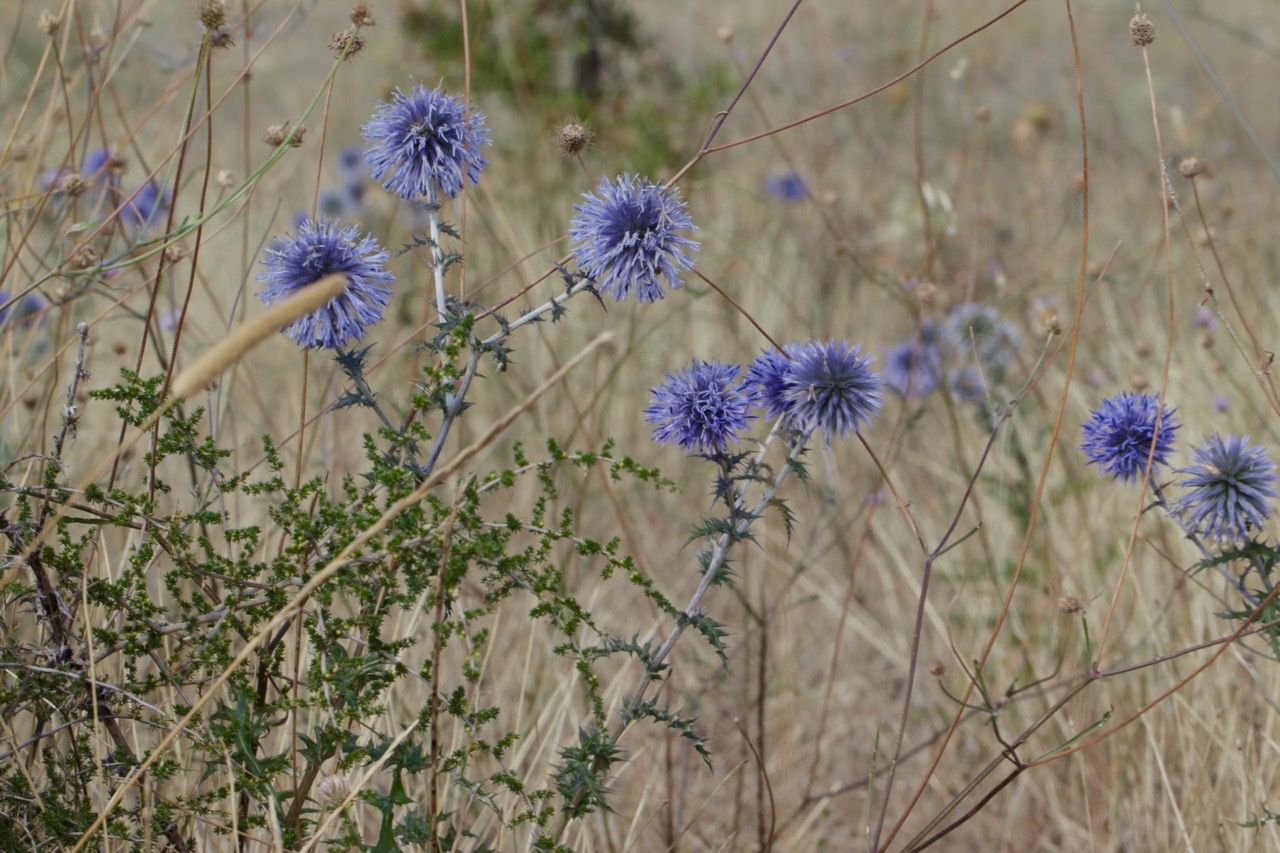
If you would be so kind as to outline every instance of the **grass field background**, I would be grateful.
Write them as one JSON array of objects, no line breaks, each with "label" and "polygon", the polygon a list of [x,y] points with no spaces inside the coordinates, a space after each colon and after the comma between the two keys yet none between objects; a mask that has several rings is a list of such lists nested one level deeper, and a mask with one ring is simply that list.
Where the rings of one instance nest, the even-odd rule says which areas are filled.
[{"label": "grass field background", "polygon": [[[705,155],[677,182],[699,231],[698,277],[651,306],[575,299],[566,318],[517,331],[509,371],[487,371],[446,450],[457,454],[605,330],[615,336],[482,449],[477,471],[509,465],[514,442],[598,447],[606,440],[680,485],[676,493],[584,472],[557,474],[561,505],[575,510],[584,536],[619,539],[642,573],[680,605],[699,581],[688,530],[709,507],[708,465],[652,442],[642,415],[649,388],[693,358],[748,362],[773,340],[844,337],[877,357],[966,301],[995,307],[1022,342],[1005,379],[975,406],[939,393],[908,401],[892,394],[864,439],[812,444],[807,485],[787,484],[796,531],[768,515],[732,560],[737,584],[716,591],[707,608],[730,631],[726,665],[693,637],[677,648],[661,698],[693,715],[711,745],[713,770],[676,733],[640,724],[626,734],[608,811],[573,822],[559,841],[573,850],[813,850],[910,849],[964,816],[935,849],[1082,850],[1280,850],[1274,823],[1280,669],[1263,635],[1218,643],[1241,625],[1220,615],[1241,605],[1173,525],[1134,486],[1107,481],[1078,450],[1081,423],[1101,400],[1123,390],[1161,391],[1184,425],[1178,450],[1212,432],[1247,433],[1277,456],[1276,311],[1280,16],[1268,2],[1151,4],[1157,39],[1146,51],[1129,44],[1131,8],[1113,3],[1029,1],[876,95],[787,130],[782,127],[877,89],[1009,8],[994,2],[797,4],[770,1],[593,5],[630,12],[633,45],[606,40],[596,98],[574,85],[575,19],[527,2],[467,3],[469,54],[439,20],[457,21],[457,3],[377,2],[365,46],[334,75],[330,36],[348,25],[344,3],[229,3],[233,46],[214,53],[206,88],[193,75],[202,37],[194,3],[82,2],[55,7],[15,0],[0,7],[0,174],[6,206],[3,292],[42,295],[40,320],[5,326],[0,411],[8,512],[39,478],[62,414],[81,321],[89,324],[86,389],[107,387],[135,363],[153,288],[157,340],[171,346],[186,287],[193,286],[176,359],[179,369],[262,309],[255,279],[263,246],[339,183],[337,160],[392,88],[441,83],[485,112],[495,140],[482,181],[442,212],[463,234],[465,263],[450,272],[449,289],[489,307],[520,293],[566,254],[572,208],[600,177],[631,171],[664,181],[685,167],[777,33],[777,40]],[[364,470],[361,436],[380,424],[359,408],[321,414],[346,381],[330,360],[277,335],[244,356],[203,397],[206,430],[232,452],[224,472],[260,470],[263,433],[280,443],[288,478],[322,476],[336,495],[342,476]],[[577,671],[548,650],[557,640],[517,596],[495,608],[475,690],[518,738],[507,763],[531,787],[542,786],[587,713]],[[127,159],[125,190],[151,176],[173,192],[173,224],[157,223],[138,242],[82,199],[56,198],[48,178],[105,145]],[[420,248],[395,259],[396,295],[385,322],[371,331],[370,381],[384,400],[399,402],[424,357],[413,350],[431,320],[431,271]],[[664,634],[668,619],[620,578],[601,579],[599,561],[564,553],[562,585],[616,636]],[[12,539],[0,613],[7,636],[0,688],[12,691],[49,641]],[[467,817],[458,849],[528,849],[533,834],[444,781],[441,808]],[[109,402],[83,399],[65,477],[77,484],[116,449],[121,422]],[[70,733],[28,747],[38,716],[26,709],[3,720],[0,768],[42,784]],[[422,226],[411,209],[368,181],[362,206],[342,214],[396,252]],[[120,724],[138,757],[152,750],[201,686],[160,688]],[[179,771],[124,802],[146,810],[226,783],[178,739],[168,751]],[[369,729],[396,734],[428,703],[429,685],[407,678],[388,691]],[[204,816],[174,815],[201,849],[232,849],[233,793]],[[91,576],[111,577],[130,556],[137,530],[105,527],[83,556]],[[275,150],[262,141],[270,126],[296,119],[319,93],[302,144],[252,179]],[[557,152],[556,133],[571,118],[588,124],[595,142],[579,159]],[[635,664],[601,667],[604,697],[614,708],[639,674]],[[391,616],[389,634],[427,637],[432,614],[405,608]],[[241,524],[271,525],[262,503],[236,494],[225,510]],[[378,812],[357,801],[344,814],[367,844],[378,836]],[[120,458],[118,484],[146,489],[141,447]],[[926,557],[955,520],[954,546],[931,563],[928,596],[916,620]],[[281,834],[267,817],[240,849],[281,849]],[[89,770],[88,793],[100,809],[121,777]],[[98,720],[74,729],[100,757],[113,748]],[[263,738],[262,753],[287,752],[297,741],[286,723]],[[555,273],[511,305],[538,305],[561,287]],[[92,677],[108,684],[124,676],[119,655],[97,663]],[[184,221],[238,193],[197,235]],[[900,727],[904,741],[883,820],[879,812]],[[178,172],[184,112],[194,98],[197,121]],[[75,612],[78,630],[112,622],[107,608]],[[805,192],[782,199],[770,183],[794,174]],[[1209,166],[1192,184],[1176,168],[1190,156]],[[86,849],[125,850],[127,840],[97,834]],[[914,641],[919,649],[910,708],[902,710]],[[432,649],[421,641],[402,658],[416,672]],[[1165,215],[1161,156],[1178,206]],[[527,482],[501,498],[515,506],[534,498]],[[160,657],[180,656],[186,636],[169,635]],[[458,602],[476,602],[484,590],[464,581]],[[60,17],[52,36],[37,26],[43,11]],[[445,660],[462,667],[469,650],[454,643]],[[468,737],[461,727],[444,731],[446,750]],[[88,244],[95,257],[78,272],[74,254]],[[385,793],[391,781],[375,773],[366,788]],[[287,667],[312,660],[301,641]],[[1076,85],[1087,124],[1087,173]],[[152,349],[142,374],[164,372]]]}]

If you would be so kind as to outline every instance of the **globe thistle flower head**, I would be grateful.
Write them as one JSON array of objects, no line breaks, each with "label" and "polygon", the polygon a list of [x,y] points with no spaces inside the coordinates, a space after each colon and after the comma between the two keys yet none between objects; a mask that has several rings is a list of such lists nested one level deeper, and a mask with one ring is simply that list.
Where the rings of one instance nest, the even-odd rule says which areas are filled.
[{"label": "globe thistle flower head", "polygon": [[1002,318],[998,310],[991,306],[974,303],[965,303],[954,308],[946,320],[941,333],[947,348],[959,359],[975,356],[984,373],[994,382],[1001,381],[1005,372],[1016,358],[1016,354],[1021,345],[1021,336],[1014,326]]},{"label": "globe thistle flower head", "polygon": [[154,181],[149,181],[139,189],[126,201],[120,215],[125,224],[139,232],[143,232],[162,221],[172,203],[171,194]]},{"label": "globe thistle flower head", "polygon": [[751,390],[757,406],[762,407],[770,418],[777,418],[787,413],[788,407],[785,399],[786,377],[791,368],[791,361],[786,354],[777,350],[768,350],[756,357],[748,367],[744,385]]},{"label": "globe thistle flower head", "polygon": [[783,382],[785,389],[782,394],[790,420],[798,428],[808,430],[821,428],[826,431],[828,443],[833,434],[843,435],[857,431],[879,412],[883,399],[881,375],[871,368],[872,356],[860,354],[858,345],[851,346],[845,341],[828,340],[824,342],[814,341],[795,348]]},{"label": "globe thistle flower head", "polygon": [[433,187],[452,199],[462,191],[465,179],[475,185],[488,162],[480,150],[490,144],[490,130],[484,126],[485,114],[473,108],[468,115],[464,102],[439,88],[430,90],[418,84],[406,95],[397,88],[390,103],[380,102],[374,114],[362,128],[362,134],[369,145],[364,155],[375,179],[389,190],[406,199],[428,196]]},{"label": "globe thistle flower head", "polygon": [[[1157,395],[1124,392],[1102,402],[1091,414],[1082,429],[1084,440],[1080,447],[1089,458],[1089,463],[1097,465],[1103,472],[1115,479],[1127,482],[1137,480],[1146,469],[1148,459],[1151,455],[1153,475],[1161,466],[1167,465],[1176,433],[1180,426],[1172,409],[1166,406],[1161,409]],[[1156,420],[1160,420],[1158,433]]]},{"label": "globe thistle flower head", "polygon": [[1220,436],[1215,434],[1192,450],[1193,465],[1177,470],[1185,476],[1178,483],[1186,492],[1177,504],[1177,510],[1191,529],[1223,543],[1234,544],[1247,539],[1251,531],[1262,526],[1272,512],[1272,502],[1276,497],[1276,467],[1262,447],[1250,446],[1248,437],[1234,435]]},{"label": "globe thistle flower head", "polygon": [[651,403],[645,410],[645,420],[654,425],[653,438],[661,444],[675,443],[686,450],[706,455],[723,454],[730,443],[736,444],[752,418],[753,396],[736,381],[741,370],[739,365],[695,360],[676,374],[665,373],[665,381],[651,390]]},{"label": "globe thistle flower head", "polygon": [[273,246],[267,249],[263,261],[265,268],[256,278],[265,285],[259,296],[267,305],[281,301],[300,289],[332,274],[346,274],[349,283],[346,291],[318,310],[292,323],[282,331],[304,348],[338,348],[353,340],[362,338],[366,329],[382,320],[391,295],[390,285],[395,279],[383,267],[390,254],[372,237],[361,237],[355,226],[345,227],[331,220],[306,221],[298,229],[296,237],[277,238]]},{"label": "globe thistle flower head", "polygon": [[935,342],[936,334],[932,323],[926,321],[918,334],[914,334],[890,348],[885,355],[883,372],[885,385],[904,399],[917,399],[926,395],[938,385],[942,372],[942,359]]},{"label": "globe thistle flower head", "polygon": [[765,192],[782,202],[791,203],[803,201],[809,192],[806,183],[800,175],[792,170],[782,174],[773,174],[765,176],[762,180],[761,185]]},{"label": "globe thistle flower head", "polygon": [[573,243],[572,254],[579,268],[617,301],[625,301],[633,292],[638,303],[652,302],[664,298],[665,290],[660,278],[673,290],[682,286],[681,271],[694,268],[692,255],[700,246],[679,232],[695,230],[687,209],[676,190],[625,173],[615,180],[602,179],[595,192],[585,194],[583,202],[575,206],[576,213],[568,233]]}]

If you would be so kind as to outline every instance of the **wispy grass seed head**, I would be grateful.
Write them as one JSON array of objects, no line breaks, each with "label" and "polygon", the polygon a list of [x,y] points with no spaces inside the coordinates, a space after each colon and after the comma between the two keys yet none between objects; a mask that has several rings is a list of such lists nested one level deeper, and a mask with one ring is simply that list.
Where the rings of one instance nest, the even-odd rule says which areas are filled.
[{"label": "wispy grass seed head", "polygon": [[383,268],[390,255],[371,236],[361,237],[355,226],[345,227],[331,220],[308,221],[301,224],[295,237],[277,238],[274,245],[266,250],[263,263],[266,268],[256,278],[265,285],[259,296],[268,305],[282,301],[296,291],[332,274],[345,274],[350,283],[345,292],[317,311],[295,321],[282,331],[303,348],[337,348],[364,336],[366,329],[382,320],[391,296],[390,286],[395,278]]},{"label": "wispy grass seed head", "polygon": [[737,381],[742,369],[739,365],[695,360],[676,374],[665,373],[665,381],[651,390],[651,403],[645,410],[645,419],[654,426],[653,439],[663,444],[674,443],[686,450],[708,455],[724,453],[730,443],[736,444],[754,416],[751,412],[755,396]]},{"label": "wispy grass seed head", "polygon": [[[1126,482],[1137,481],[1145,470],[1153,444],[1152,473],[1167,465],[1176,433],[1180,426],[1172,409],[1166,406],[1161,409],[1157,395],[1123,392],[1116,396],[1103,400],[1082,427],[1084,442],[1079,446],[1092,464],[1097,465],[1107,476]],[[1157,417],[1160,422],[1157,434]]]},{"label": "wispy grass seed head", "polygon": [[408,200],[428,196],[433,187],[451,199],[462,191],[465,179],[475,185],[488,162],[481,149],[492,143],[483,112],[472,108],[469,115],[462,99],[447,94],[440,88],[429,90],[417,84],[407,95],[396,89],[390,103],[382,102],[361,131],[369,145],[364,154],[375,179],[387,189]]},{"label": "wispy grass seed head", "polygon": [[594,193],[586,193],[571,223],[569,235],[573,243],[572,254],[579,268],[617,301],[624,301],[634,293],[637,302],[646,303],[662,299],[666,292],[660,277],[672,290],[682,286],[681,271],[693,269],[692,255],[700,246],[680,233],[696,229],[676,188],[667,189],[646,179],[625,173],[616,179],[602,179]]},{"label": "wispy grass seed head", "polygon": [[1178,484],[1185,492],[1176,507],[1190,528],[1223,543],[1235,544],[1247,539],[1252,531],[1262,526],[1271,514],[1273,501],[1276,497],[1276,467],[1261,446],[1251,446],[1247,437],[1233,435],[1221,436],[1214,434],[1192,450],[1193,465],[1177,470],[1183,475]]}]

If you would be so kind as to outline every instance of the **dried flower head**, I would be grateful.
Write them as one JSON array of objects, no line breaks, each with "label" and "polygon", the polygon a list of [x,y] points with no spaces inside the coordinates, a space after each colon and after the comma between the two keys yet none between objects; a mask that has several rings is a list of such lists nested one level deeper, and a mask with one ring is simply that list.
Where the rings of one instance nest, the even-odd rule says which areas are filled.
[{"label": "dried flower head", "polygon": [[450,199],[462,192],[465,179],[475,185],[488,162],[481,152],[491,142],[483,113],[475,109],[468,112],[462,100],[447,94],[440,88],[429,90],[418,84],[407,94],[396,89],[391,103],[380,102],[373,116],[362,128],[362,134],[369,145],[364,154],[376,181],[406,200],[427,196],[437,189]]},{"label": "dried flower head", "polygon": [[201,24],[208,33],[221,29],[226,23],[226,8],[222,0],[204,0],[199,9],[199,16]]},{"label": "dried flower head", "polygon": [[1179,424],[1172,409],[1167,406],[1161,407],[1156,395],[1128,392],[1103,400],[1082,427],[1084,442],[1079,446],[1089,458],[1089,463],[1097,465],[1103,472],[1115,479],[1128,482],[1138,480],[1145,470],[1150,455],[1153,475],[1162,466],[1167,465]]},{"label": "dried flower head", "polygon": [[354,25],[358,27],[371,27],[376,25],[376,21],[372,15],[366,3],[362,2],[356,3],[351,12],[349,18]]},{"label": "dried flower head", "polygon": [[327,220],[307,220],[299,229],[296,237],[277,238],[274,245],[266,250],[263,263],[266,268],[256,278],[265,285],[259,296],[267,305],[282,301],[296,291],[332,274],[345,274],[350,282],[345,292],[317,311],[294,322],[283,331],[302,347],[336,348],[363,337],[366,328],[381,321],[391,296],[390,286],[395,278],[383,268],[389,256],[370,235],[362,238],[355,226],[343,228],[339,223]]},{"label": "dried flower head", "polygon": [[37,27],[42,34],[49,36],[53,36],[57,34],[61,26],[61,20],[59,16],[47,11],[42,11],[37,18]]},{"label": "dried flower head", "polygon": [[363,37],[352,31],[343,30],[335,33],[332,38],[330,44],[331,49],[343,56],[344,60],[349,60],[362,50],[365,45],[365,41]]},{"label": "dried flower head", "polygon": [[1248,437],[1231,435],[1223,437],[1215,434],[1192,450],[1193,465],[1178,470],[1183,476],[1178,485],[1187,491],[1177,503],[1177,510],[1191,529],[1224,544],[1237,544],[1248,539],[1252,531],[1262,526],[1271,513],[1272,502],[1276,497],[1276,467],[1262,447],[1250,446]]},{"label": "dried flower head", "polygon": [[214,181],[221,187],[225,189],[229,189],[235,185],[235,177],[233,171],[227,168],[223,168],[218,170]]},{"label": "dried flower head", "polygon": [[1131,45],[1138,47],[1146,47],[1153,43],[1155,38],[1155,27],[1151,21],[1145,13],[1137,12],[1130,21],[1128,31]]},{"label": "dried flower head", "polygon": [[82,175],[73,171],[62,176],[59,183],[59,190],[69,196],[75,197],[81,195],[87,187],[88,183]]},{"label": "dried flower head", "polygon": [[625,301],[633,292],[637,302],[646,303],[664,298],[665,290],[660,276],[672,290],[682,286],[681,271],[693,269],[692,253],[700,246],[679,232],[696,230],[676,188],[666,188],[647,179],[624,173],[615,180],[601,179],[595,193],[585,193],[583,203],[574,206],[577,213],[571,221],[569,235],[573,243],[572,254],[579,268],[617,301]]},{"label": "dried flower head", "polygon": [[285,145],[296,148],[301,146],[307,129],[303,124],[291,130],[291,121],[286,121],[281,124],[269,126],[264,136],[264,141],[272,147],[279,147]]},{"label": "dried flower head", "polygon": [[702,454],[723,454],[730,443],[737,443],[753,416],[751,412],[753,397],[736,381],[742,367],[734,364],[708,363],[695,359],[689,366],[675,374],[667,373],[663,383],[651,389],[652,399],[645,411],[645,420],[654,425],[653,438],[663,444],[674,442],[684,449]]},{"label": "dried flower head", "polygon": [[1207,165],[1195,157],[1188,157],[1181,160],[1178,165],[1178,173],[1185,179],[1189,180],[1202,175],[1207,175],[1208,169]]},{"label": "dried flower head", "polygon": [[561,154],[567,157],[578,155],[590,145],[593,139],[593,134],[589,127],[582,123],[575,120],[566,123],[559,132],[557,138],[557,147]]}]

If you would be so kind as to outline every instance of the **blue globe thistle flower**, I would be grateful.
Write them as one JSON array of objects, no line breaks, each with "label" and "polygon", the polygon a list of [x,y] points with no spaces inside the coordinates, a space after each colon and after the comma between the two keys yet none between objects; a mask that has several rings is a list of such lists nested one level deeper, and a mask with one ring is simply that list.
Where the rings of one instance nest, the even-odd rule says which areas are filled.
[{"label": "blue globe thistle flower", "polygon": [[980,371],[975,365],[969,365],[950,372],[947,378],[947,387],[953,398],[959,403],[968,403],[986,400],[987,390]]},{"label": "blue globe thistle flower", "polygon": [[127,200],[121,213],[121,217],[124,223],[137,232],[146,231],[152,226],[163,221],[172,202],[171,194],[154,181],[149,181],[140,188]]},{"label": "blue globe thistle flower", "polygon": [[452,199],[462,191],[465,178],[475,185],[488,162],[481,152],[482,147],[490,144],[490,130],[484,126],[485,114],[473,108],[468,116],[463,100],[446,94],[441,88],[430,90],[417,84],[407,95],[396,89],[391,103],[380,102],[373,116],[362,126],[362,134],[369,145],[364,154],[374,178],[389,190],[406,199],[428,196],[433,187]]},{"label": "blue globe thistle flower", "polygon": [[762,187],[765,192],[783,202],[792,203],[804,200],[808,192],[806,183],[800,175],[793,171],[790,171],[780,175],[767,175],[762,180]]},{"label": "blue globe thistle flower", "polygon": [[1021,336],[1014,326],[1002,318],[998,310],[991,306],[974,303],[965,303],[954,308],[946,320],[942,330],[942,338],[950,352],[962,360],[975,355],[982,370],[993,383],[1001,382],[1005,372],[1016,359],[1017,352],[1021,345]]},{"label": "blue globe thistle flower", "polygon": [[858,345],[851,346],[845,341],[828,340],[824,342],[813,341],[790,350],[792,359],[782,381],[784,388],[781,398],[792,423],[799,428],[808,430],[820,428],[826,431],[828,443],[833,433],[842,435],[856,431],[879,412],[883,397],[881,375],[870,368],[874,357],[860,354]]},{"label": "blue globe thistle flower", "polygon": [[[1102,401],[1082,427],[1084,440],[1080,447],[1094,464],[1115,480],[1136,481],[1144,471],[1154,440],[1155,446],[1151,473],[1168,463],[1176,432],[1180,427],[1173,410],[1166,406],[1161,410],[1156,395],[1125,392]],[[1159,434],[1155,434],[1158,414],[1160,418]]]},{"label": "blue globe thistle flower", "polygon": [[675,374],[667,373],[665,381],[651,390],[652,398],[644,413],[647,422],[655,425],[652,438],[663,444],[674,442],[684,449],[704,454],[723,454],[729,443],[737,443],[752,416],[753,396],[736,382],[742,367],[736,364],[708,363],[695,359],[689,366]]},{"label": "blue globe thistle flower", "polygon": [[[786,386],[786,377],[791,368],[791,360],[787,355],[777,350],[768,350],[756,357],[748,367],[744,385],[751,390],[756,405],[764,409],[770,418],[776,418],[788,413],[788,406],[785,398]],[[788,350],[794,349],[793,345],[788,345],[784,348]]]},{"label": "blue globe thistle flower", "polygon": [[1177,503],[1177,510],[1191,529],[1224,543],[1236,543],[1248,538],[1252,530],[1262,526],[1271,513],[1271,504],[1276,495],[1276,467],[1262,447],[1250,446],[1248,437],[1231,435],[1221,437],[1215,434],[1198,447],[1192,449],[1193,465],[1177,470],[1186,476],[1178,483],[1187,492]]},{"label": "blue globe thistle flower", "polygon": [[634,291],[637,302],[646,303],[662,299],[665,294],[660,275],[673,290],[682,286],[681,270],[691,270],[694,264],[690,253],[698,251],[699,245],[678,232],[695,230],[687,209],[676,190],[625,173],[615,180],[602,179],[595,193],[584,194],[584,202],[575,206],[576,213],[568,233],[573,243],[572,254],[579,268],[617,301],[625,301]]},{"label": "blue globe thistle flower", "polygon": [[942,358],[936,343],[937,334],[932,322],[925,321],[918,334],[914,334],[890,348],[884,357],[884,384],[903,398],[921,398],[937,387],[942,375]]},{"label": "blue globe thistle flower", "polygon": [[347,274],[349,285],[345,292],[320,309],[295,321],[283,330],[298,345],[307,348],[339,348],[350,340],[362,338],[366,328],[381,321],[391,296],[390,285],[395,278],[382,267],[390,256],[373,237],[362,237],[354,226],[344,228],[338,223],[328,220],[307,221],[300,226],[296,237],[278,238],[273,246],[267,249],[263,261],[266,270],[258,274],[257,280],[265,285],[259,295],[265,304],[273,304],[331,274]]}]

